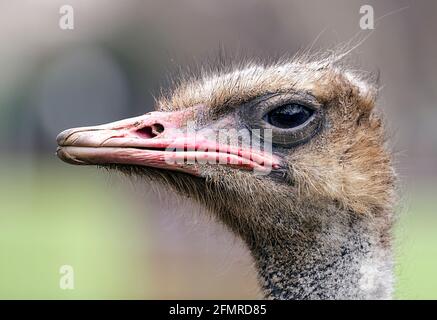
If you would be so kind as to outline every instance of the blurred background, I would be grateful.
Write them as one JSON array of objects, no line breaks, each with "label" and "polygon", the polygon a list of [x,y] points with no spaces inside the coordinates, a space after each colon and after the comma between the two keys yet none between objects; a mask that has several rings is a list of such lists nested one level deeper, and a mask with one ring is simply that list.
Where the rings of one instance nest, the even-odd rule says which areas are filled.
[{"label": "blurred background", "polygon": [[[401,217],[396,229],[397,298],[437,298],[437,104],[437,41],[437,2],[430,0],[407,1],[399,0],[370,1],[348,0],[323,1],[201,0],[164,1],[68,0],[11,1],[1,0],[0,6],[0,298],[94,299],[99,298],[258,298],[258,289],[252,261],[240,242],[221,227],[203,216],[198,209],[171,195],[160,198],[145,185],[132,185],[119,176],[95,168],[73,167],[60,162],[55,155],[57,133],[66,128],[103,123],[141,114],[153,109],[154,98],[166,84],[168,77],[182,66],[192,65],[210,57],[221,48],[255,57],[267,58],[309,47],[316,38],[315,48],[327,48],[349,40],[359,31],[360,7],[368,3],[374,7],[375,17],[387,16],[379,21],[374,32],[353,54],[364,70],[380,70],[383,88],[379,104],[391,125],[398,162],[397,169],[402,181],[402,200],[398,209]],[[63,30],[59,28],[60,6],[70,4],[74,10],[74,30]],[[61,265],[71,265],[74,269],[74,290],[61,290],[59,285]]]}]

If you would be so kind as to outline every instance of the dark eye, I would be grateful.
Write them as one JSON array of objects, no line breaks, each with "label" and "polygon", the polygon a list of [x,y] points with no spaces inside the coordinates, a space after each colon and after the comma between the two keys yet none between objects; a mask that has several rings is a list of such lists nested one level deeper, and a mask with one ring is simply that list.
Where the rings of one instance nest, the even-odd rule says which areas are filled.
[{"label": "dark eye", "polygon": [[311,139],[321,129],[325,119],[323,106],[314,97],[309,94],[303,93],[277,93],[279,94],[267,95],[245,105],[240,108],[239,111],[242,119],[250,129],[259,129],[253,130],[253,134],[258,136],[265,141],[271,140],[274,145],[289,148],[305,142]]},{"label": "dark eye", "polygon": [[313,115],[314,111],[302,105],[293,103],[284,105],[273,110],[264,116],[264,120],[273,126],[280,128],[287,129],[294,128],[305,123]]}]

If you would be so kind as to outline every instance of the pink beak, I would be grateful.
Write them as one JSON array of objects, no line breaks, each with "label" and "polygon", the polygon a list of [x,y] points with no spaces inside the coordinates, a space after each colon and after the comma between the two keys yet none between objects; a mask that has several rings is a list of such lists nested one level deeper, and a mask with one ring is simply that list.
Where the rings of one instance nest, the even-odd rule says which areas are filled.
[{"label": "pink beak", "polygon": [[118,164],[137,165],[185,172],[194,175],[201,175],[199,168],[202,163],[226,165],[245,170],[256,170],[267,173],[279,166],[279,160],[270,154],[227,145],[221,145],[199,133],[188,133],[184,131],[188,110],[173,112],[153,112],[140,116],[102,125],[69,129],[60,133],[57,138],[58,145],[57,154],[60,159],[68,163],[79,165]]}]

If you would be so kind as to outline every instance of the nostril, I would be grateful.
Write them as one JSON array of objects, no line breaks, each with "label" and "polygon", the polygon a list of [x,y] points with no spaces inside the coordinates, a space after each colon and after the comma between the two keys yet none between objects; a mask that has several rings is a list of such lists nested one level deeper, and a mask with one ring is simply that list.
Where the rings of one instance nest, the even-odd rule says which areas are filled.
[{"label": "nostril", "polygon": [[156,135],[158,135],[164,131],[164,127],[163,125],[159,123],[156,123],[151,126],[152,130],[152,134],[153,133]]},{"label": "nostril", "polygon": [[143,138],[147,139],[156,137],[158,135],[164,131],[164,126],[158,123],[156,123],[150,126],[146,126],[135,131],[141,138]]}]

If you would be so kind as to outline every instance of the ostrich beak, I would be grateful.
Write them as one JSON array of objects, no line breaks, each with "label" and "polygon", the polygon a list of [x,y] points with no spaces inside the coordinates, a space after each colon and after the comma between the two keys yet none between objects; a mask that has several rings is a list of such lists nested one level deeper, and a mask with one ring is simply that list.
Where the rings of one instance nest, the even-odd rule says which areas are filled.
[{"label": "ostrich beak", "polygon": [[57,137],[58,146],[57,155],[60,159],[68,163],[78,165],[99,165],[116,164],[137,165],[185,172],[197,176],[201,175],[199,169],[202,163],[227,165],[241,169],[267,173],[279,166],[279,162],[272,154],[227,145],[223,146],[197,132],[187,133],[184,123],[187,117],[185,111],[175,112],[153,112],[140,116],[97,126],[74,128],[63,131]]}]

